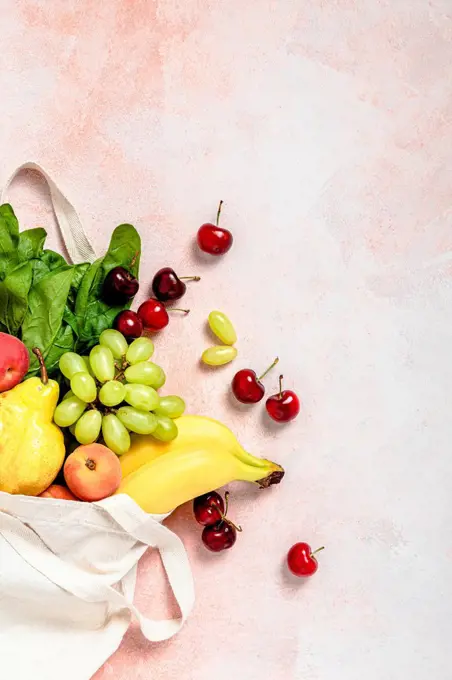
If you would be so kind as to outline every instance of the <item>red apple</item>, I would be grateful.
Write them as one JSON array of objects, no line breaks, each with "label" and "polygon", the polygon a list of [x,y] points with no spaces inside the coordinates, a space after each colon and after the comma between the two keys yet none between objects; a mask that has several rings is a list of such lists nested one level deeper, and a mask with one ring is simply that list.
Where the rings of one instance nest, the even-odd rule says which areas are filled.
[{"label": "red apple", "polygon": [[27,373],[29,368],[29,354],[27,348],[18,338],[4,333],[0,333],[0,392],[4,392],[10,390],[18,384],[24,377]]}]

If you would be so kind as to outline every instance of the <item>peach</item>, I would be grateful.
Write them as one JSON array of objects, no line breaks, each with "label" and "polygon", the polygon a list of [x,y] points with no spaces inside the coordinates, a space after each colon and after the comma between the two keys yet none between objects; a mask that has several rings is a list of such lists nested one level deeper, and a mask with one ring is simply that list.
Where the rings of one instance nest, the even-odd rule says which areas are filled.
[{"label": "peach", "polygon": [[43,497],[60,499],[67,500],[76,501],[78,500],[76,496],[64,486],[57,484],[52,484],[44,491],[38,497]]},{"label": "peach", "polygon": [[112,495],[118,488],[121,482],[122,476],[121,466],[118,458],[110,449],[103,445],[95,443],[93,444],[80,446],[69,455],[64,464],[64,478],[71,492],[81,500],[88,501],[97,501]]},{"label": "peach", "polygon": [[29,354],[25,345],[16,337],[0,332],[0,392],[4,392],[9,390],[16,386],[24,377],[28,371],[29,367]]}]

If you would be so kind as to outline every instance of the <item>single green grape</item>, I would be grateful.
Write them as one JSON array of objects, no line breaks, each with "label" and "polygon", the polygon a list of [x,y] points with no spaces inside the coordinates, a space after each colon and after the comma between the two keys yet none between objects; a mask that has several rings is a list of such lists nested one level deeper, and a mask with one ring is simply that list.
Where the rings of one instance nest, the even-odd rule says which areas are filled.
[{"label": "single green grape", "polygon": [[62,401],[56,408],[54,414],[54,423],[60,427],[68,427],[77,421],[86,409],[87,404],[75,395]]},{"label": "single green grape", "polygon": [[233,325],[229,318],[222,312],[215,310],[210,313],[208,317],[208,322],[211,330],[220,340],[225,345],[233,345],[237,340],[237,335]]},{"label": "single green grape", "polygon": [[154,388],[146,385],[136,384],[125,384],[125,395],[124,400],[134,408],[144,411],[154,411],[159,405],[160,399],[158,394]]},{"label": "single green grape", "polygon": [[78,421],[69,426],[69,430],[74,437],[75,437],[75,428]]},{"label": "single green grape", "polygon": [[127,351],[126,356],[126,360],[132,365],[142,361],[147,361],[153,355],[154,351],[154,345],[152,341],[148,338],[144,337],[139,337],[132,342]]},{"label": "single green grape", "polygon": [[78,398],[87,403],[93,402],[97,396],[97,387],[94,378],[85,372],[79,372],[72,377],[70,385],[72,391]]},{"label": "single green grape", "polygon": [[95,442],[98,438],[100,433],[102,421],[102,415],[97,409],[91,409],[83,414],[76,423],[74,433],[75,437],[80,444],[86,445]]},{"label": "single green grape", "polygon": [[90,351],[90,363],[96,378],[102,383],[114,379],[115,373],[114,357],[110,349],[101,345],[97,345]]},{"label": "single green grape", "polygon": [[232,361],[237,355],[237,350],[235,347],[227,346],[214,346],[205,350],[202,355],[202,361],[206,364],[213,366],[220,366],[228,363]]},{"label": "single green grape", "polygon": [[79,355],[73,352],[67,352],[61,356],[59,362],[59,367],[61,372],[64,376],[70,380],[72,376],[79,372],[83,372],[87,370],[86,369],[83,358]]},{"label": "single green grape", "polygon": [[113,354],[114,358],[119,359],[123,357],[126,353],[128,349],[128,344],[126,338],[118,331],[113,329],[109,329],[102,332],[99,338],[99,342],[101,346],[107,347]]},{"label": "single green grape", "polygon": [[125,399],[126,387],[120,382],[116,380],[112,380],[105,383],[101,388],[99,392],[99,399],[101,403],[108,407],[112,407],[117,405],[121,403]]},{"label": "single green grape", "polygon": [[126,453],[130,447],[130,437],[129,433],[118,417],[113,414],[108,414],[102,418],[102,433],[106,446],[119,455]]},{"label": "single green grape", "polygon": [[143,361],[128,367],[125,371],[125,377],[127,382],[147,385],[158,389],[163,386],[166,380],[166,376],[162,368],[153,362]]},{"label": "single green grape", "polygon": [[149,412],[141,411],[130,406],[125,406],[118,409],[117,416],[119,419],[128,430],[143,435],[152,433],[157,426],[157,417]]},{"label": "single green grape", "polygon": [[152,409],[156,415],[162,416],[166,416],[172,419],[179,418],[184,413],[186,406],[184,401],[181,397],[174,395],[170,395],[166,396],[160,397],[158,406]]},{"label": "single green grape", "polygon": [[155,438],[161,441],[166,442],[172,441],[176,438],[178,434],[178,430],[177,426],[174,421],[170,418],[166,416],[157,416],[157,425],[152,434]]},{"label": "single green grape", "polygon": [[96,377],[95,376],[90,363],[89,356],[82,356],[82,358],[84,361],[86,365],[86,372],[88,372],[92,377]]},{"label": "single green grape", "polygon": [[74,396],[74,392],[73,394],[72,390],[68,390],[64,396],[62,397],[62,401],[63,401],[70,398],[70,397]]}]

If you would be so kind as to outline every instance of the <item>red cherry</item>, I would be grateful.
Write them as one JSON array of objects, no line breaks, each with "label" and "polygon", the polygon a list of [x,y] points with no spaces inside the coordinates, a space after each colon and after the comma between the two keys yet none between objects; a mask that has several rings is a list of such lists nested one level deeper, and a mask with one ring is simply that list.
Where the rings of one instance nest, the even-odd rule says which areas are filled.
[{"label": "red cherry", "polygon": [[197,239],[198,244],[201,250],[215,256],[224,254],[229,251],[233,243],[233,237],[230,231],[219,226],[219,220],[223,201],[220,202],[217,214],[216,224],[208,223],[202,225],[198,230]]},{"label": "red cherry", "polygon": [[173,301],[181,298],[186,293],[186,285],[183,280],[192,281],[200,281],[200,276],[182,277],[178,277],[173,269],[168,267],[166,267],[159,270],[155,275],[152,284],[152,289],[156,299],[163,301]]},{"label": "red cherry", "polygon": [[270,417],[277,422],[288,422],[296,418],[300,410],[300,402],[296,393],[290,390],[282,390],[282,381],[283,377],[282,374],[279,378],[280,386],[280,392],[269,397],[266,402],[266,409]]},{"label": "red cherry", "polygon": [[224,502],[222,497],[216,492],[214,491],[198,497],[194,499],[193,505],[193,509],[196,521],[200,524],[206,526],[210,526],[222,520],[224,515]]},{"label": "red cherry", "polygon": [[125,337],[134,339],[140,337],[143,332],[143,323],[135,311],[127,310],[118,314],[114,322],[114,328],[124,335]]},{"label": "red cherry", "polygon": [[324,547],[322,547],[313,552],[308,544],[303,542],[300,542],[293,545],[289,551],[287,557],[287,561],[289,569],[295,576],[304,577],[312,576],[318,569],[318,563],[315,557],[316,554],[324,549]]},{"label": "red cherry", "polygon": [[278,363],[279,359],[277,357],[270,367],[258,378],[254,370],[248,369],[242,369],[236,373],[232,381],[232,390],[236,398],[243,403],[257,403],[262,399],[265,393],[265,388],[261,381],[274,366]]},{"label": "red cherry", "polygon": [[227,521],[223,520],[212,525],[204,527],[202,534],[202,540],[207,549],[213,552],[220,552],[230,548],[236,543],[237,533],[235,527]]},{"label": "red cherry", "polygon": [[[168,312],[163,303],[153,298],[151,298],[144,302],[139,308],[137,313],[143,324],[145,329],[151,331],[156,332],[161,330],[167,326],[169,322]],[[179,311],[188,314],[190,310],[172,308],[170,311]]]},{"label": "red cherry", "polygon": [[104,282],[102,292],[104,298],[107,303],[111,305],[125,305],[129,300],[135,296],[139,288],[139,282],[132,274],[123,267],[114,267],[108,274]]}]

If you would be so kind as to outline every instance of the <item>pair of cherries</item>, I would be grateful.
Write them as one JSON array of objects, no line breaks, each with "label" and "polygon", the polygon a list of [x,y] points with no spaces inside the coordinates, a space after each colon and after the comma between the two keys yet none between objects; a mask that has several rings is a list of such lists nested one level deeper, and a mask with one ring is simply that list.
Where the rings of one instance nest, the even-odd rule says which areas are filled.
[{"label": "pair of cherries", "polygon": [[225,492],[225,501],[215,490],[194,499],[193,506],[193,510],[196,521],[204,527],[202,534],[202,540],[206,548],[213,552],[220,552],[230,548],[235,544],[238,532],[242,531],[241,527],[234,524],[231,520],[226,517],[228,511],[229,499],[229,492]]},{"label": "pair of cherries", "polygon": [[[253,369],[243,369],[237,372],[232,381],[232,390],[234,395],[240,403],[251,404],[257,403],[262,400],[265,394],[265,389],[262,380],[277,363],[280,359],[276,358],[269,368],[259,377]],[[269,416],[277,422],[284,423],[293,420],[298,414],[300,410],[300,402],[298,397],[294,391],[290,390],[282,390],[282,384],[283,376],[279,375],[279,392],[269,397],[266,401],[266,409]]]}]

